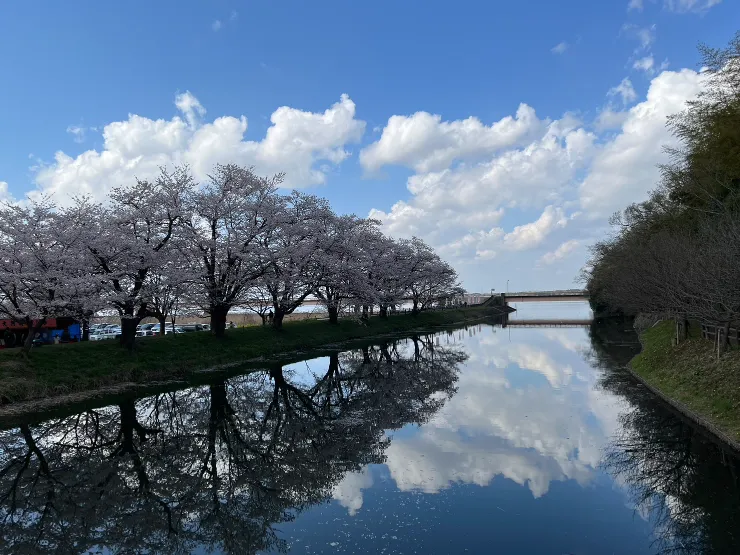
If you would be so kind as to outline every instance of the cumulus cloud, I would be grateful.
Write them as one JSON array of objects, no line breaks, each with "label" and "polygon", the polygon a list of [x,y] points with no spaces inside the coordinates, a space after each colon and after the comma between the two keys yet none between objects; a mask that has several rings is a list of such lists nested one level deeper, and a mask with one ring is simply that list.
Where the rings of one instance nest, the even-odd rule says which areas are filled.
[{"label": "cumulus cloud", "polygon": [[175,106],[178,112],[172,119],[152,119],[131,113],[127,120],[108,123],[102,130],[103,146],[101,150],[89,150],[74,158],[59,150],[52,163],[40,166],[36,174],[37,189],[42,192],[55,193],[60,201],[73,194],[87,194],[100,199],[113,187],[132,181],[135,177],[144,178],[156,175],[160,166],[188,163],[198,179],[204,179],[215,163],[233,162],[245,165],[254,165],[261,175],[286,171],[286,187],[304,187],[324,183],[331,168],[341,164],[350,154],[346,145],[358,142],[364,133],[365,123],[355,118],[355,105],[347,95],[342,95],[339,101],[322,112],[315,113],[285,106],[279,108],[272,114],[266,135],[258,140],[245,140],[249,122],[245,116],[221,116],[212,121],[203,121],[207,111],[193,94],[187,91],[175,97]]},{"label": "cumulus cloud", "polygon": [[553,251],[549,252],[542,256],[541,262],[545,264],[552,264],[564,258],[574,251],[580,244],[579,240],[572,239],[561,244]]},{"label": "cumulus cloud", "polygon": [[504,246],[511,250],[517,251],[530,249],[539,245],[551,231],[558,227],[565,227],[567,220],[564,215],[562,208],[556,208],[552,206],[547,206],[538,219],[533,222],[515,227],[511,232],[506,234],[503,238],[503,242]]},{"label": "cumulus cloud", "polygon": [[568,50],[569,46],[567,42],[563,41],[551,48],[551,52],[559,55],[564,53]]},{"label": "cumulus cloud", "polygon": [[[561,280],[564,287],[570,286],[584,260],[572,254],[602,234],[609,215],[629,203],[643,199],[660,178],[656,165],[666,160],[663,145],[673,141],[666,127],[666,117],[681,110],[700,91],[701,77],[697,72],[686,70],[676,72],[664,71],[652,78],[645,97],[641,99],[628,77],[607,92],[608,104],[589,125],[568,113],[557,120],[533,119],[529,131],[512,134],[509,142],[485,143],[481,139],[493,126],[478,126],[487,132],[465,134],[457,131],[463,120],[448,122],[434,117],[424,133],[405,133],[396,122],[401,122],[411,130],[415,116],[393,116],[379,139],[364,150],[374,154],[364,163],[377,170],[388,164],[401,164],[415,170],[406,183],[410,196],[386,209],[374,208],[369,215],[382,221],[386,232],[399,237],[418,235],[429,242],[458,267],[467,287],[474,289],[488,287],[494,258],[496,266],[530,271],[526,276],[532,280]],[[451,128],[456,130],[454,141],[448,137]],[[579,225],[566,225],[576,217]],[[510,117],[512,123],[524,118]]]},{"label": "cumulus cloud", "polygon": [[702,78],[697,72],[686,69],[679,72],[663,72],[652,81],[645,100],[631,108],[619,134],[600,149],[592,162],[590,171],[580,186],[580,202],[583,209],[592,217],[606,217],[614,211],[624,207],[627,203],[643,199],[658,181],[659,173],[656,165],[666,160],[663,146],[676,143],[666,127],[666,117],[684,109],[687,100],[694,98],[700,90]]},{"label": "cumulus cloud", "polygon": [[637,11],[642,11],[644,7],[643,2],[643,0],[630,0],[628,4],[628,11],[636,10]]},{"label": "cumulus cloud", "polygon": [[623,111],[613,110],[610,106],[600,112],[594,123],[594,127],[598,132],[614,129],[620,129],[629,114],[627,111]]},{"label": "cumulus cloud", "polygon": [[361,164],[367,170],[374,171],[385,165],[400,165],[410,167],[419,172],[429,172],[444,169],[454,161],[466,159],[527,143],[543,131],[547,123],[539,119],[533,109],[525,104],[521,104],[514,117],[508,116],[488,126],[475,117],[453,121],[442,121],[441,115],[434,115],[427,112],[418,112],[410,116],[392,116],[388,121],[379,140],[362,150],[360,157]]},{"label": "cumulus cloud", "polygon": [[219,31],[222,27],[222,23],[221,21],[217,19],[218,20],[214,20],[211,25],[211,29],[215,32]]},{"label": "cumulus cloud", "polygon": [[0,181],[0,201],[5,201],[9,199],[8,184],[8,183],[4,181]]}]

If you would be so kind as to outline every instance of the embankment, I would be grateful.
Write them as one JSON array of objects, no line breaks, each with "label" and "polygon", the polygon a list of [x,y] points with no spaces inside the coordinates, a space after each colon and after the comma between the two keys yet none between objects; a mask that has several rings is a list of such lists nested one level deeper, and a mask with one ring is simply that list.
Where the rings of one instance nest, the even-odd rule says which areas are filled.
[{"label": "embankment", "polygon": [[354,340],[370,340],[374,338],[477,321],[497,315],[500,311],[486,306],[425,312],[415,316],[409,314],[389,316],[386,320],[375,317],[364,323],[347,319],[334,326],[325,321],[308,320],[286,323],[282,331],[260,326],[229,330],[226,338],[218,339],[206,332],[139,338],[133,353],[124,352],[116,341],[89,342],[64,345],[51,345],[33,349],[27,363],[17,355],[17,349],[0,351],[0,404],[7,405],[19,402],[114,388],[118,385],[143,385],[172,380],[185,380],[208,369],[223,369],[231,366],[285,357]]},{"label": "embankment", "polygon": [[675,327],[672,321],[665,321],[641,333],[642,352],[630,362],[630,368],[634,375],[654,392],[689,419],[700,425],[735,449],[740,452],[740,349],[731,349],[718,359],[710,342],[692,334],[689,338],[678,345],[673,345]]}]

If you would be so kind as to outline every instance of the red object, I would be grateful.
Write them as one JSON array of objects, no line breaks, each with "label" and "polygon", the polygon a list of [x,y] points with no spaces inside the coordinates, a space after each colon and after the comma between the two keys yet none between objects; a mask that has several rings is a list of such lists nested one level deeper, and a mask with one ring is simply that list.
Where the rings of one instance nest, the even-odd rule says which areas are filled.
[{"label": "red object", "polygon": [[[4,320],[0,320],[0,331],[7,330],[24,330],[28,329],[26,325],[15,322],[12,320],[6,319]],[[41,329],[56,328],[56,318],[47,319]],[[35,326],[38,322],[38,320],[34,320],[31,326]]]}]

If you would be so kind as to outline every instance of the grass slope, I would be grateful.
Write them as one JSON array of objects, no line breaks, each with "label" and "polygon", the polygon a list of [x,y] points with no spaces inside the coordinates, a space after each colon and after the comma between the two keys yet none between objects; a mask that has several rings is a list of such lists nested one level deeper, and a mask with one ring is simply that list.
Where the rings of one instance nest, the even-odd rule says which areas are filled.
[{"label": "grass slope", "polygon": [[663,322],[641,334],[642,352],[631,361],[631,368],[644,380],[670,398],[679,401],[736,440],[740,442],[740,350],[734,349],[728,351],[718,361],[711,342],[694,336],[676,346],[671,345],[675,329],[672,321]]},{"label": "grass slope", "polygon": [[406,332],[417,329],[449,325],[494,314],[490,309],[469,308],[422,313],[417,316],[396,315],[384,320],[373,316],[366,325],[353,320],[341,320],[338,325],[330,325],[327,321],[307,320],[286,323],[282,332],[260,326],[229,330],[227,337],[220,340],[205,332],[159,337],[138,338],[135,351],[131,353],[124,352],[116,341],[91,342],[63,345],[51,345],[33,349],[28,364],[18,357],[17,349],[0,351],[0,402],[10,403],[93,389],[122,382],[146,383],[161,380],[185,378],[195,371],[219,365],[263,357],[271,357],[345,341]]}]

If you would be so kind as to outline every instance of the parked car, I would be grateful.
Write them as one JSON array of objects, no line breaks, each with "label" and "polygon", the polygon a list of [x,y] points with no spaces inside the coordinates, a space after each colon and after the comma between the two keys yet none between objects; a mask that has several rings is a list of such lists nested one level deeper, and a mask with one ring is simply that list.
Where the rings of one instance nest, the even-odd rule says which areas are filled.
[{"label": "parked car", "polygon": [[[173,326],[170,324],[165,327],[165,336],[173,333],[178,334],[186,333],[182,328],[178,326],[173,329]],[[151,329],[154,335],[160,335],[160,324],[155,324]]]},{"label": "parked car", "polygon": [[142,324],[137,326],[136,331],[136,337],[142,337],[151,336],[155,335],[151,328],[158,324],[154,324],[148,323],[150,324]]},{"label": "parked car", "polygon": [[180,326],[179,326],[183,331],[187,333],[188,332],[205,331],[206,329],[204,324],[200,324],[196,323],[194,324],[184,324]]},{"label": "parked car", "polygon": [[121,333],[121,329],[107,328],[95,330],[90,332],[89,337],[89,341],[98,341],[108,339],[114,339],[120,337]]}]

